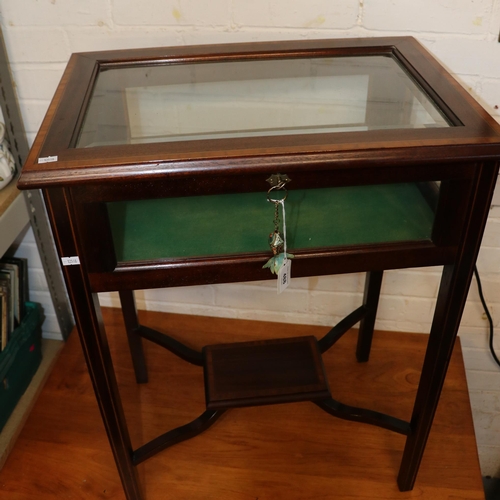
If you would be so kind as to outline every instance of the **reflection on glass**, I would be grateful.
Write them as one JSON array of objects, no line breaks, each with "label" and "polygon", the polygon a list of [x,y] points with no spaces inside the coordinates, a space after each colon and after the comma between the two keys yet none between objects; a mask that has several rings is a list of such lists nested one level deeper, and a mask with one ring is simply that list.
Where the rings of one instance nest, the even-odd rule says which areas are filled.
[{"label": "reflection on glass", "polygon": [[394,129],[450,126],[444,116],[394,59],[388,56],[362,56],[352,57],[266,60],[146,66],[104,69],[99,74],[76,147],[89,147],[102,145],[140,143],[255,136],[338,132],[389,128]]}]

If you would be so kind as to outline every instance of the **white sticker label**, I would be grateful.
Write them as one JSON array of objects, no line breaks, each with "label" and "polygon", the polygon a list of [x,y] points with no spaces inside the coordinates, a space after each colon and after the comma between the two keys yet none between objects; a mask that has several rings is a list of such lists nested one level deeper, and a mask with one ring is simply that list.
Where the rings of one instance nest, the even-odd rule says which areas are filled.
[{"label": "white sticker label", "polygon": [[80,261],[78,256],[73,256],[71,257],[65,257],[61,258],[61,259],[63,266],[78,265],[80,265]]},{"label": "white sticker label", "polygon": [[38,159],[38,163],[41,164],[45,163],[54,162],[58,161],[58,156],[48,156],[46,157],[39,157]]},{"label": "white sticker label", "polygon": [[278,286],[277,293],[279,294],[283,292],[288,286],[290,282],[291,278],[291,259],[287,259],[283,264],[278,273]]}]

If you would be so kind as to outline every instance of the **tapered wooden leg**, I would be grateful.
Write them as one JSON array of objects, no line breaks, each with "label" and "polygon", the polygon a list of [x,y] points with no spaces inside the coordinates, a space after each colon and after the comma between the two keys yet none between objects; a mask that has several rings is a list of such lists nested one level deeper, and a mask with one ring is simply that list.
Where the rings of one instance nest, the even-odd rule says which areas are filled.
[{"label": "tapered wooden leg", "polygon": [[365,316],[360,323],[356,353],[357,361],[364,362],[368,361],[371,347],[379,299],[381,286],[383,275],[383,271],[371,271],[366,274],[365,286],[363,302],[366,312]]},{"label": "tapered wooden leg", "polygon": [[452,266],[445,266],[444,270],[437,304],[425,358],[411,422],[412,433],[407,439],[398,478],[398,484],[401,491],[407,491],[413,488],[440,396],[459,325],[463,303],[467,294],[468,284],[464,283],[464,277],[459,281],[458,270]]},{"label": "tapered wooden leg", "polygon": [[411,433],[407,439],[398,477],[398,485],[401,491],[407,491],[413,488],[435,414],[459,327],[481,241],[482,233],[487,219],[494,183],[498,170],[490,165],[480,165],[477,172],[476,185],[470,200],[468,215],[454,263],[444,266],[442,278],[432,325],[411,421]]},{"label": "tapered wooden leg", "polygon": [[137,383],[146,383],[148,379],[147,367],[143,348],[142,339],[137,333],[139,325],[134,294],[133,290],[124,290],[119,292],[119,294],[129,347]]},{"label": "tapered wooden leg", "polygon": [[[103,323],[97,294],[92,292],[87,277],[84,258],[80,264],[62,267],[84,355],[110,445],[127,500],[142,500],[143,496],[139,483],[138,473],[132,459],[133,450],[126,422]],[[68,194],[61,189],[44,191],[48,210],[60,256],[80,255],[77,243],[73,238],[72,223],[70,217],[70,208],[67,203]],[[57,219],[57,225],[53,222]]]}]

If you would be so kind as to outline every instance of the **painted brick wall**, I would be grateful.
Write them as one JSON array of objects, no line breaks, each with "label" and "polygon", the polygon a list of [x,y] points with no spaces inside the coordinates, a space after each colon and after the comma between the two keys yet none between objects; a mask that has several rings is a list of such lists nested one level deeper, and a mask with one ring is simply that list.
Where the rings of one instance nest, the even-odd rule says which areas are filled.
[{"label": "painted brick wall", "polygon": [[[79,51],[166,45],[338,37],[412,35],[429,48],[456,77],[496,118],[500,118],[500,44],[498,38],[500,27],[500,0],[340,0],[335,2],[320,0],[305,2],[278,0],[214,0],[207,2],[187,0],[7,0],[1,0],[0,17],[29,139],[33,140],[70,54]],[[271,282],[209,286],[138,292],[139,307],[177,312],[331,325],[360,302],[364,278],[360,275],[345,276],[296,279],[286,293],[278,297]],[[492,362],[487,349],[487,325],[480,305],[476,286],[473,282],[460,332],[465,352],[466,366],[483,473],[500,476],[500,369]],[[439,281],[440,269],[435,268],[386,272],[377,328],[408,331],[428,332]],[[492,208],[478,263],[486,295],[498,330],[500,326],[500,206]],[[51,309],[45,282],[32,236],[28,233],[17,250],[19,254],[32,256],[31,283],[34,297],[46,304],[48,319],[44,327],[47,336],[57,335],[57,325]],[[102,296],[103,304],[117,304],[116,297],[111,293]]]}]

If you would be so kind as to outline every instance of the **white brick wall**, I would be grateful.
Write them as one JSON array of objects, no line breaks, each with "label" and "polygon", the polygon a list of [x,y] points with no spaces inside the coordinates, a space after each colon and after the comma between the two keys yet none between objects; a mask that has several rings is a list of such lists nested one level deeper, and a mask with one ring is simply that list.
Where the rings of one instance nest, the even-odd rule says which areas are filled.
[{"label": "white brick wall", "polygon": [[472,35],[488,35],[491,15],[494,2],[490,0],[421,0],[417,2],[410,0],[364,0],[363,17],[363,26],[369,30],[384,31],[401,31],[417,33],[425,33],[446,34],[450,33]]},{"label": "white brick wall", "polygon": [[[341,0],[337,1],[315,0],[305,2],[278,0],[214,0],[205,3],[191,0],[10,0],[1,0],[0,21],[4,33],[29,139],[33,139],[71,52],[134,47],[288,39],[367,36],[412,35],[419,39],[494,116],[500,117],[500,45],[497,41],[500,27],[500,0]],[[277,297],[271,283],[249,283],[137,292],[139,305],[151,309],[242,318],[256,318],[303,323],[332,324],[361,301],[363,286],[363,275],[296,279],[284,295]],[[483,474],[500,475],[500,369],[491,361],[487,348],[487,327],[479,301],[476,287],[473,283],[461,327],[461,332]],[[387,272],[384,282],[377,328],[427,332],[438,287],[440,268]],[[496,207],[491,212],[478,264],[484,287],[498,330],[500,330],[500,207]],[[35,256],[30,277],[34,297],[48,298],[40,263]],[[34,241],[28,235],[18,252],[24,255],[34,254]],[[118,303],[112,293],[102,297],[105,304]],[[56,324],[49,311],[47,325]]]}]

